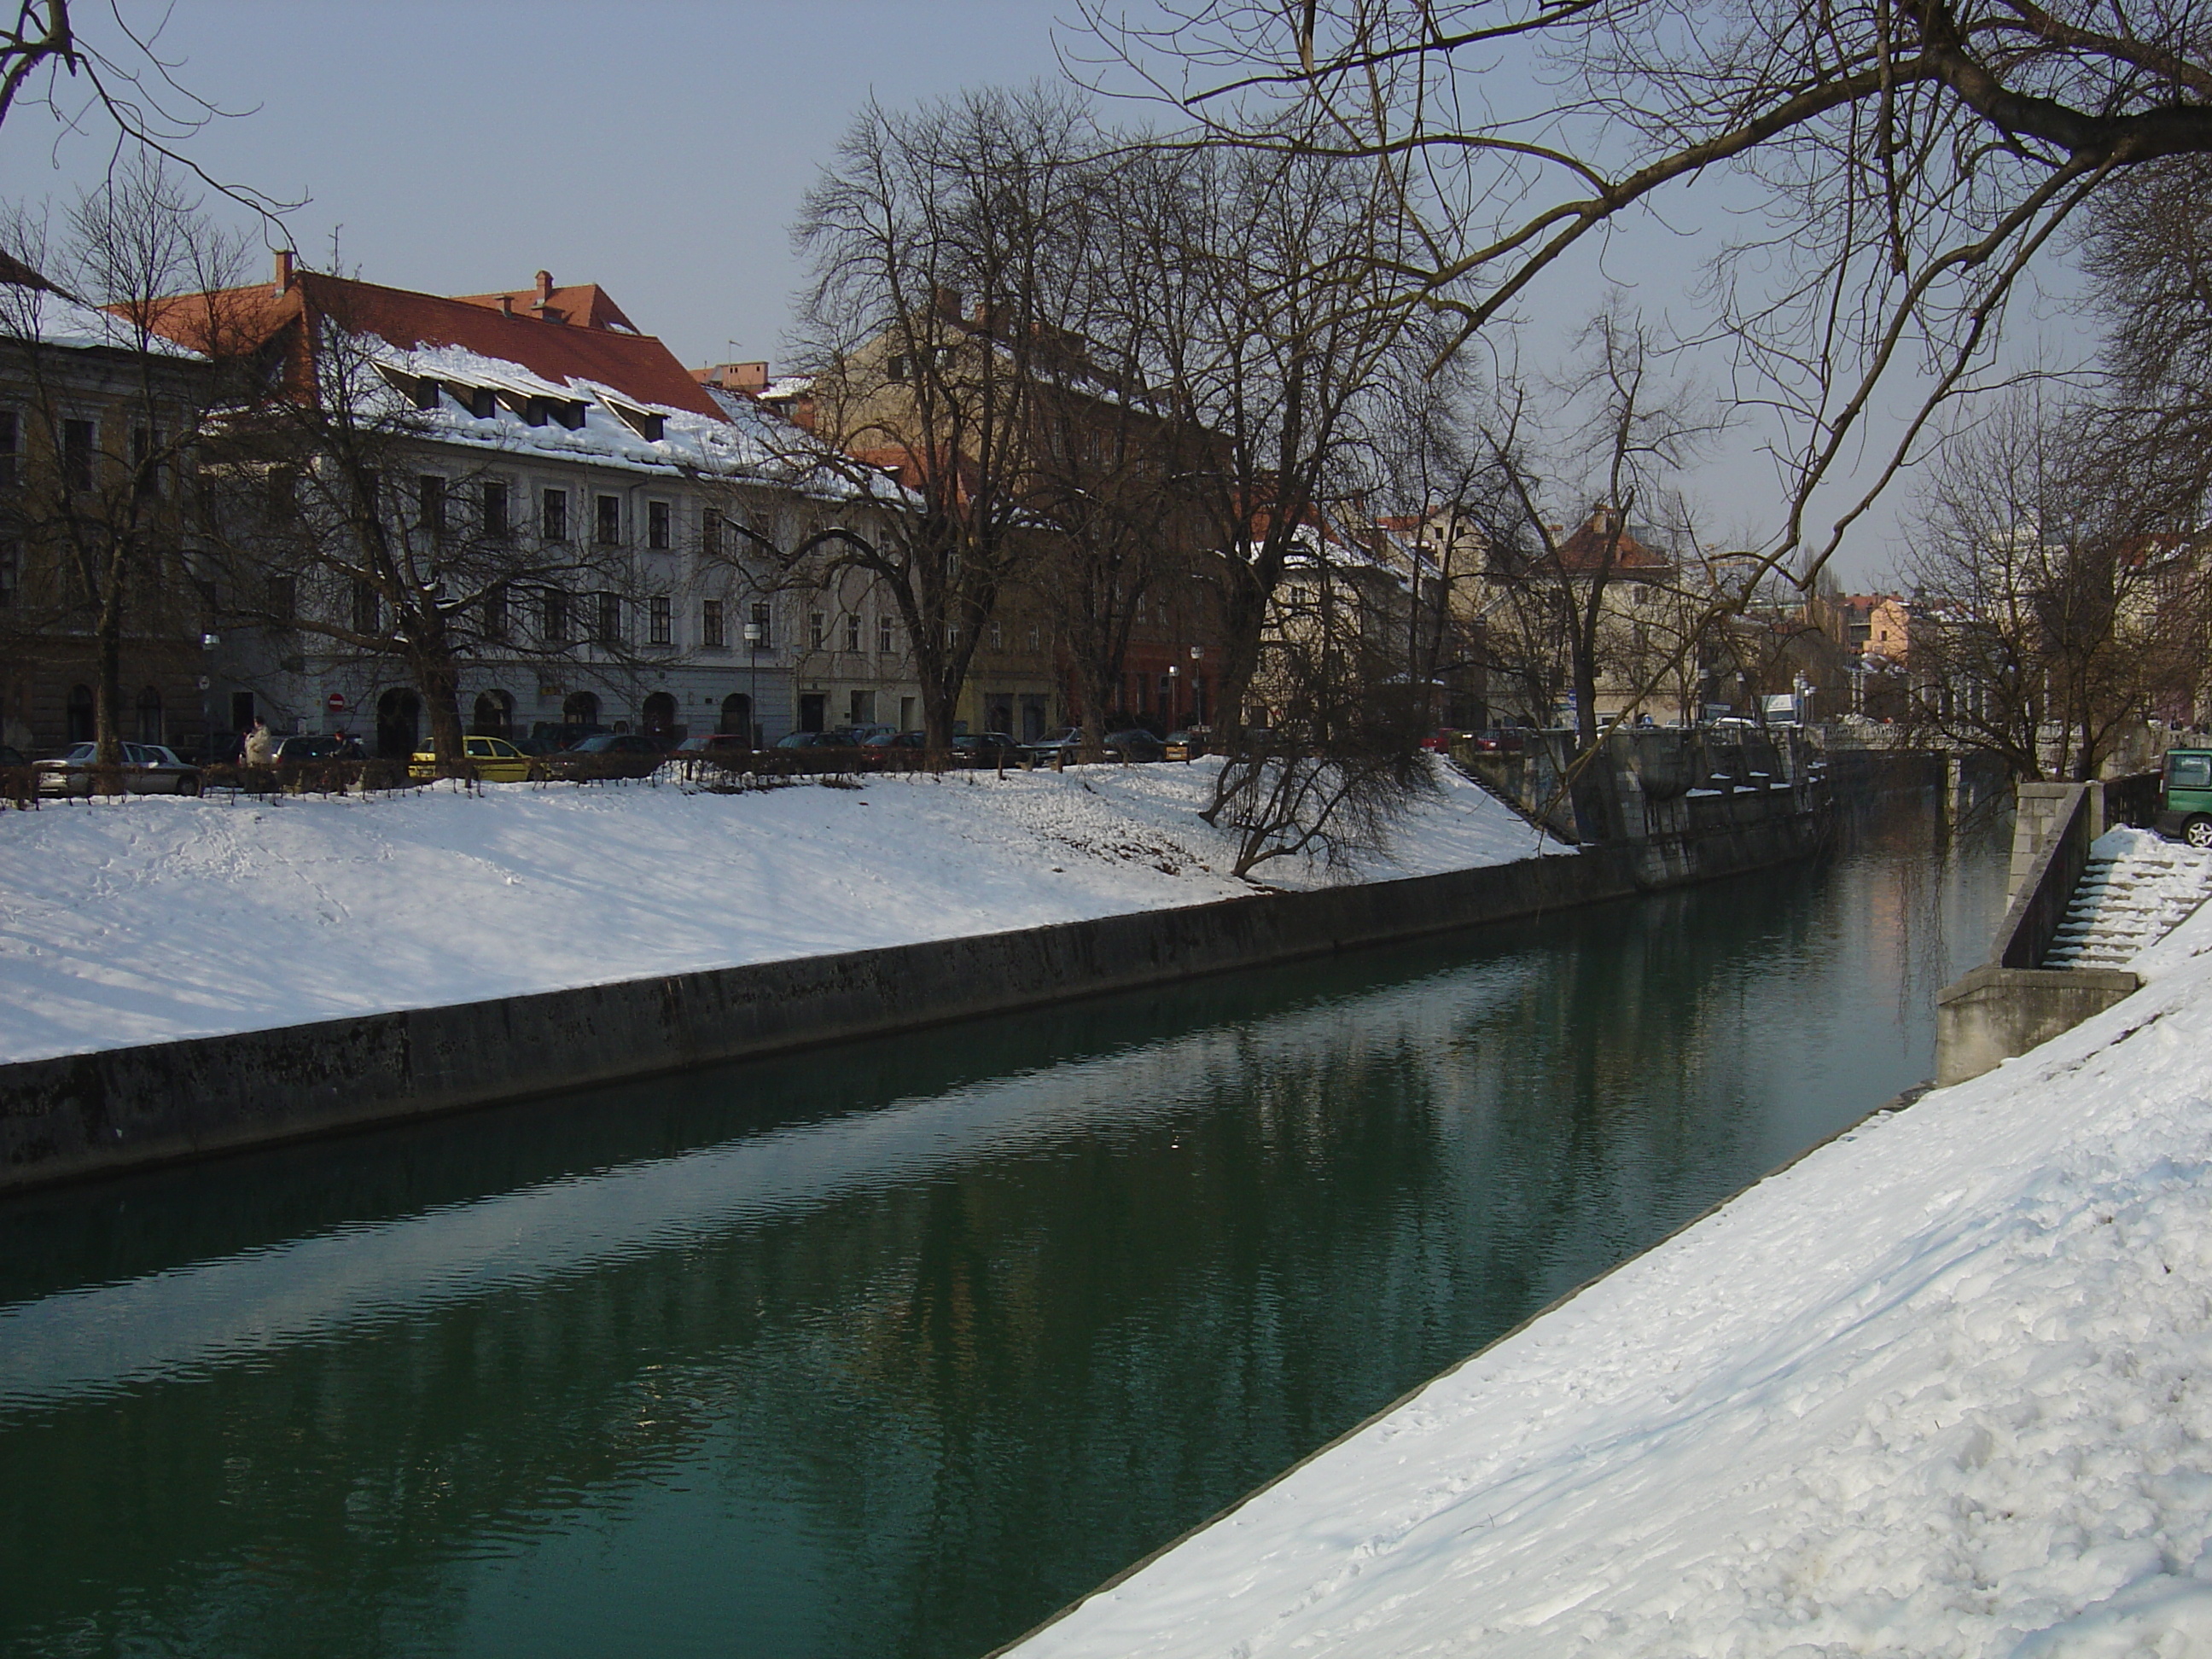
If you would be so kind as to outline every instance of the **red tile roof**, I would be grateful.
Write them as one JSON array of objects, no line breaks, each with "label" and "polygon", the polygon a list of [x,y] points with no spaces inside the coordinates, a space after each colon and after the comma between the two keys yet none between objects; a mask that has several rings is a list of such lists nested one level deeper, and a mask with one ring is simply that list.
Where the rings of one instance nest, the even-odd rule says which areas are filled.
[{"label": "red tile roof", "polygon": [[[213,314],[258,344],[275,341],[311,313],[355,335],[373,335],[399,349],[453,347],[512,362],[554,382],[588,379],[641,402],[680,409],[721,421],[727,418],[659,338],[599,324],[564,324],[541,319],[518,306],[511,317],[497,309],[497,295],[468,299],[443,297],[301,270],[282,290],[270,283],[170,301],[152,324],[167,337],[201,349]],[[596,286],[553,290],[556,310],[560,295],[587,295],[581,313],[628,321]]]},{"label": "red tile roof", "polygon": [[1568,574],[1593,574],[1604,568],[1615,574],[1641,571],[1664,572],[1672,570],[1672,560],[1640,541],[1626,526],[1599,527],[1608,517],[1607,509],[1600,508],[1558,545],[1558,560],[1562,569]]},{"label": "red tile roof", "polygon": [[565,325],[642,333],[602,289],[594,284],[554,288],[548,283],[528,289],[458,297],[461,302],[498,310],[505,301],[516,314],[538,319],[541,310]]}]

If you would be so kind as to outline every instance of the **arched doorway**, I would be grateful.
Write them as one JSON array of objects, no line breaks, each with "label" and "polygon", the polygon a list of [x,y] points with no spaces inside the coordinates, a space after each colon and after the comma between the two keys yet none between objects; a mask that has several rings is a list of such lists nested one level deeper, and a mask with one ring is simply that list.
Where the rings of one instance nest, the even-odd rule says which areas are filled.
[{"label": "arched doorway", "polygon": [[94,738],[95,722],[94,694],[88,686],[79,684],[71,687],[67,696],[65,714],[67,740],[72,744],[92,741]]},{"label": "arched doorway", "polygon": [[419,747],[420,699],[411,690],[394,689],[383,692],[377,703],[376,753],[381,758],[405,760]]},{"label": "arched doorway", "polygon": [[597,725],[599,720],[599,701],[594,693],[577,692],[568,695],[563,702],[562,717],[564,723],[574,725]]},{"label": "arched doorway", "polygon": [[717,732],[743,735],[750,744],[753,739],[751,700],[746,694],[733,694],[722,700]]},{"label": "arched doorway", "polygon": [[643,735],[655,738],[669,738],[677,736],[678,708],[675,697],[665,691],[653,693],[645,699],[641,710]]},{"label": "arched doorway", "polygon": [[509,738],[512,734],[514,697],[503,690],[494,689],[479,694],[474,701],[470,732],[472,735]]},{"label": "arched doorway", "polygon": [[158,688],[146,686],[137,695],[136,705],[137,741],[159,744],[166,742],[163,704]]}]

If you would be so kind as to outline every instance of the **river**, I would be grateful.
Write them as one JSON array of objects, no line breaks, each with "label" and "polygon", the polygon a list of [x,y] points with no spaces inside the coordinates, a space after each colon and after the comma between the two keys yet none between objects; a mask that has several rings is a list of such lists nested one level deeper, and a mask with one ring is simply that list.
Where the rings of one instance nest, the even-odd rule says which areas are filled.
[{"label": "river", "polygon": [[1934,991],[1984,954],[2003,895],[2001,828],[1948,830],[1927,799],[1865,812],[1819,863],[1463,936],[526,1104],[0,1204],[0,1654],[222,1656],[909,1656],[969,1659],[1018,1632],[1541,1307],[1931,1073]]}]

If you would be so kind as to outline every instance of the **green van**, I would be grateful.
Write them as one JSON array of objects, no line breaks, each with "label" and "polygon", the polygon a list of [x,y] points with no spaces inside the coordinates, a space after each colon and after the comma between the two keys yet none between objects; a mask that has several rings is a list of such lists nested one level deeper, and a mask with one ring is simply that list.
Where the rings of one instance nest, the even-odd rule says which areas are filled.
[{"label": "green van", "polygon": [[2163,810],[2157,815],[2156,826],[2162,834],[2182,840],[2193,848],[2212,849],[2212,749],[2172,749],[2166,753],[2164,763]]}]

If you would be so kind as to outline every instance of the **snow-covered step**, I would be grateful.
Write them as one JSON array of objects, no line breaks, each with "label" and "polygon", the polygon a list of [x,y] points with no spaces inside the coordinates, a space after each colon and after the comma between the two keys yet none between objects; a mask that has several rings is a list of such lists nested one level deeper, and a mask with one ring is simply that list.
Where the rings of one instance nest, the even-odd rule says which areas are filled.
[{"label": "snow-covered step", "polygon": [[2109,832],[2096,842],[2042,964],[2047,967],[2119,967],[2158,942],[2212,896],[2212,854],[2169,842],[2148,831],[2122,828]]}]

